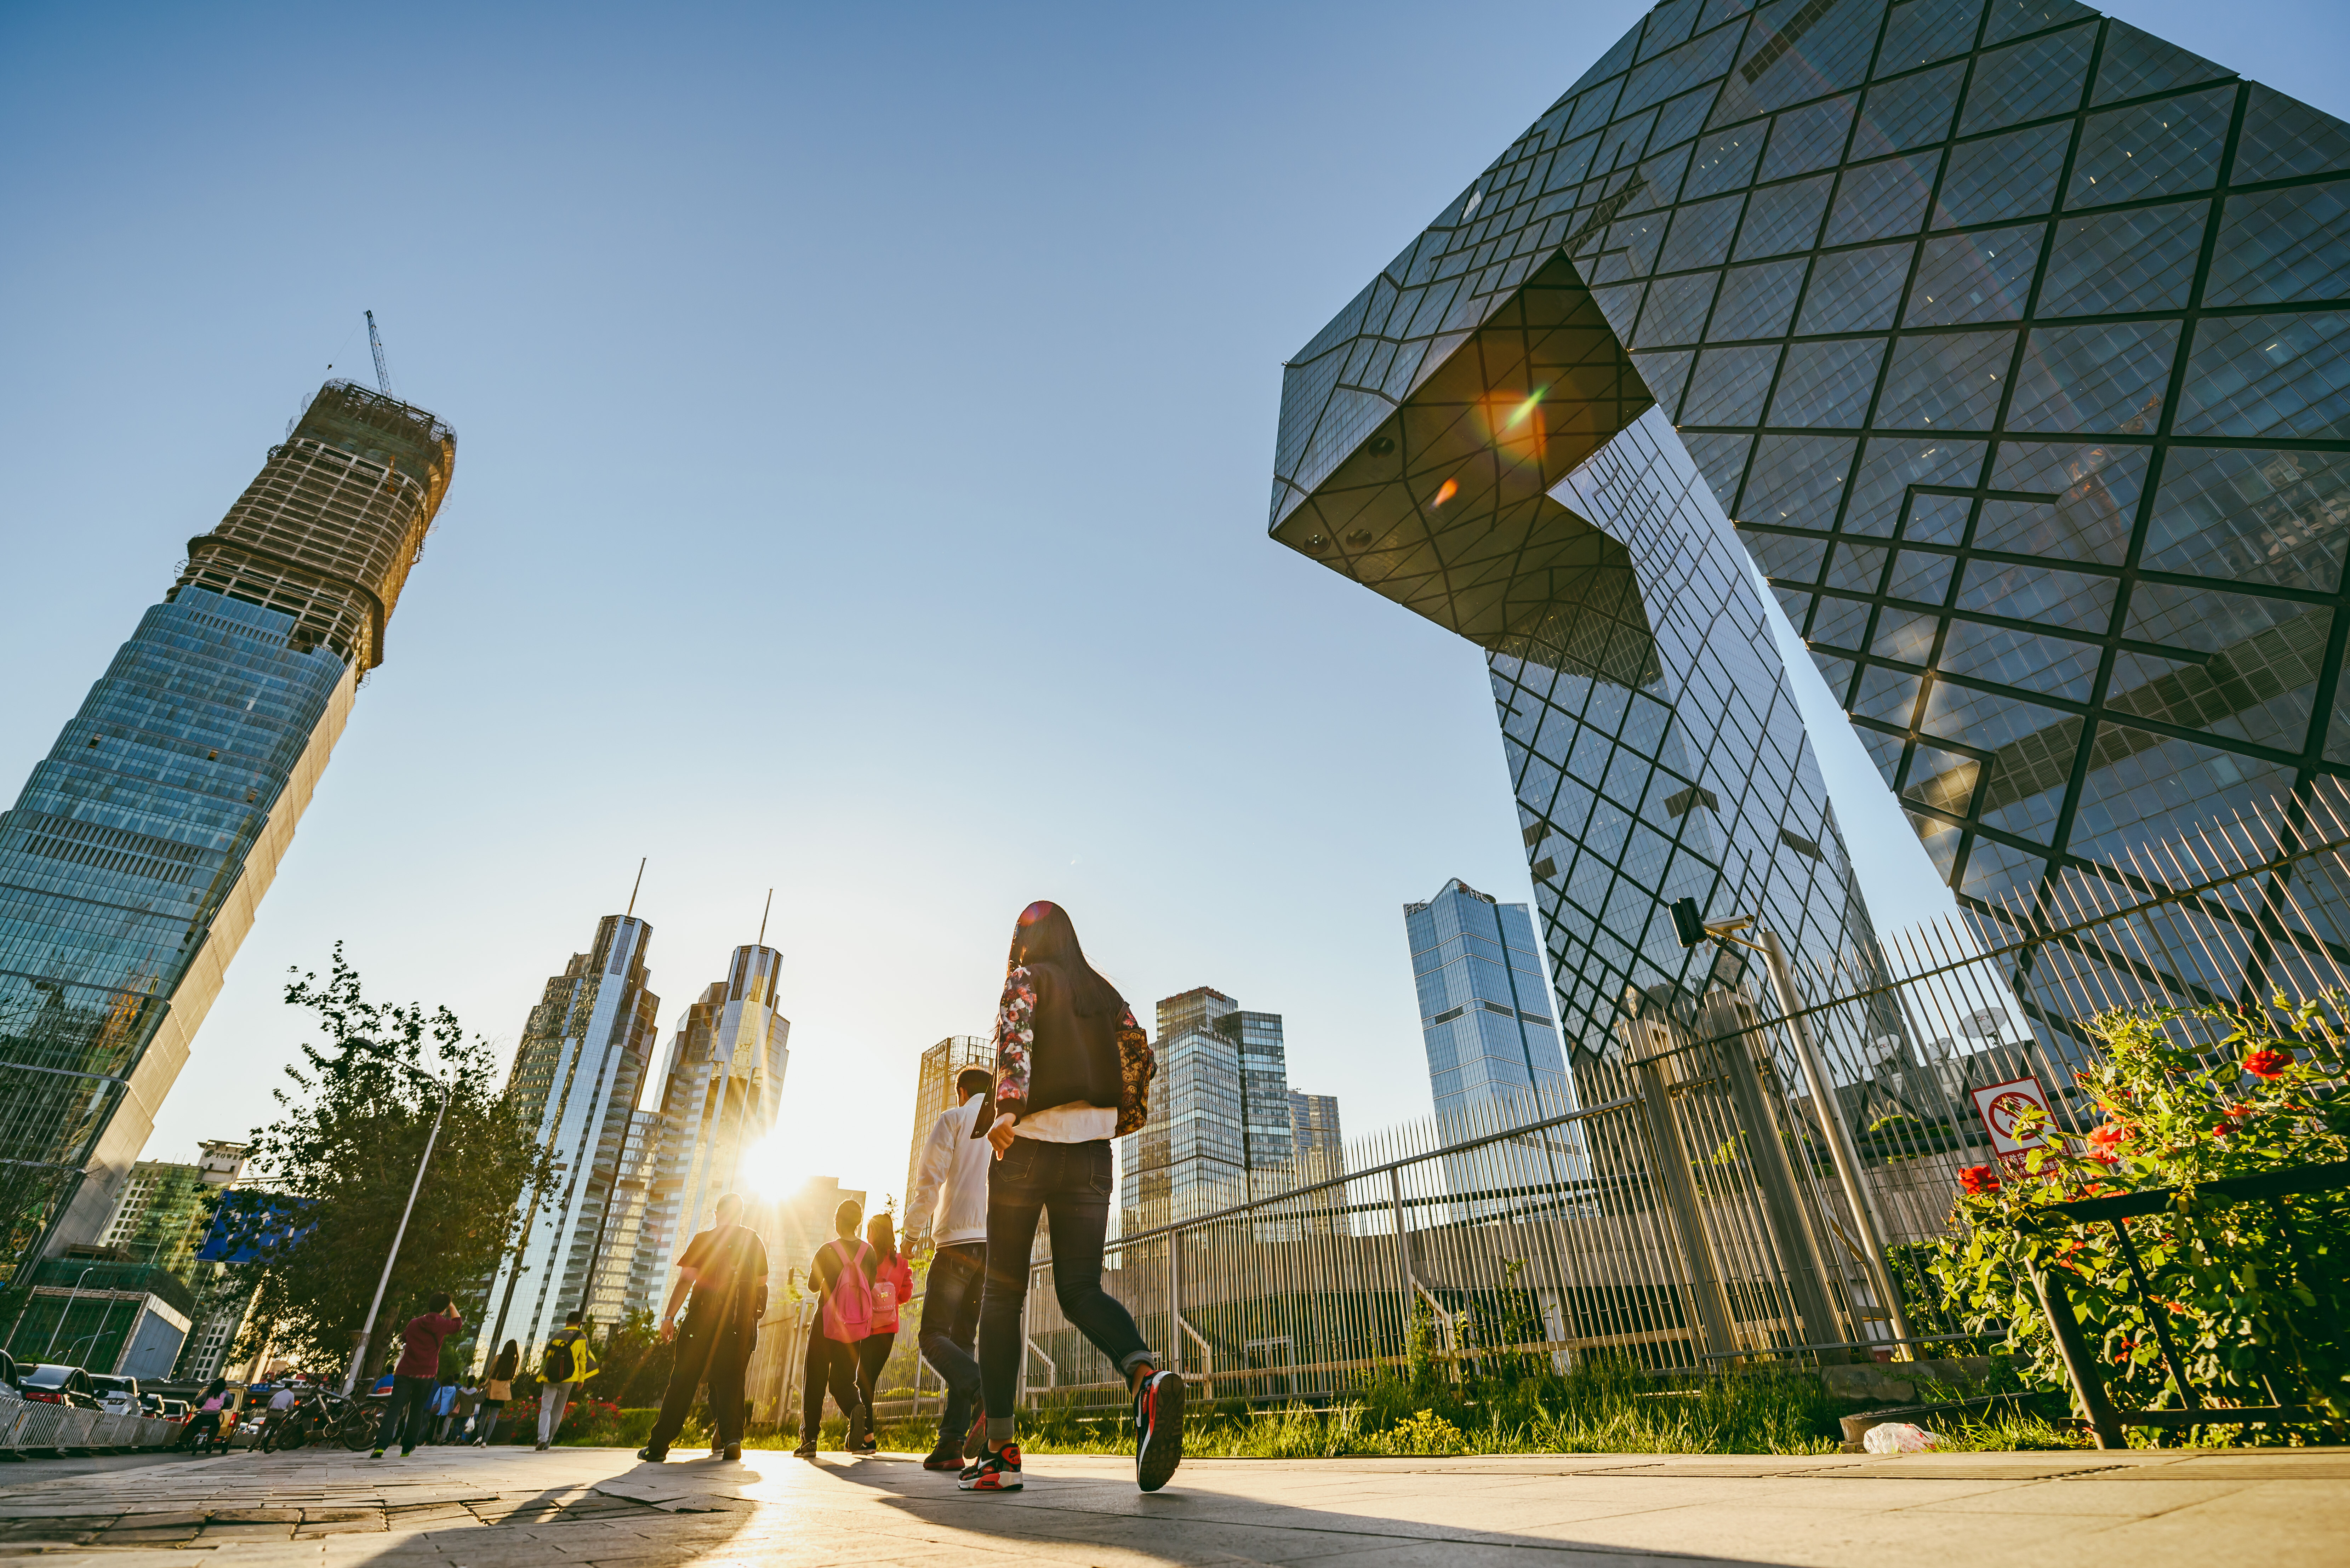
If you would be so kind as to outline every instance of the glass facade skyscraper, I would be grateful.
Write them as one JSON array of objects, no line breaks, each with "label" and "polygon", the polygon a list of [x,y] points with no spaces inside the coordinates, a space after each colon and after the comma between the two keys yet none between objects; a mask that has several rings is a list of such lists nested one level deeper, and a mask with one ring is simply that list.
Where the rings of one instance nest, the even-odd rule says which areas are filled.
[{"label": "glass facade skyscraper", "polygon": [[1551,1012],[1552,999],[1529,911],[1523,904],[1503,904],[1454,878],[1428,901],[1403,906],[1434,1103],[1439,1118],[1453,1117],[1470,1106],[1534,1099],[1565,1109],[1573,1090]]},{"label": "glass facade skyscraper", "polygon": [[1587,1046],[1610,998],[1704,961],[1653,940],[1663,901],[1688,892],[1716,914],[1762,911],[1821,962],[1866,928],[1727,526],[1742,538],[1952,887],[1976,904],[2085,874],[2239,803],[2350,769],[2342,578],[2350,514],[2350,127],[2071,0],[1666,0],[1614,46],[1299,355],[1285,372],[1273,536],[1480,642],[1492,662],[1569,1040]]},{"label": "glass facade skyscraper", "polygon": [[[600,919],[591,951],[573,955],[564,972],[550,979],[528,1019],[510,1072],[507,1091],[532,1121],[535,1141],[550,1150],[557,1168],[555,1190],[526,1199],[521,1245],[502,1261],[487,1297],[493,1316],[487,1355],[513,1337],[529,1361],[572,1312],[591,1306],[591,1286],[604,1280],[607,1251],[633,1240],[642,1216],[642,1178],[622,1203],[623,1167],[630,1164],[632,1121],[644,1087],[658,1027],[659,997],[649,991],[650,925],[625,914]],[[642,1169],[641,1139],[635,1163]]]},{"label": "glass facade skyscraper", "polygon": [[[656,1292],[666,1291],[675,1260],[692,1235],[713,1222],[716,1199],[731,1190],[750,1198],[744,1157],[773,1130],[788,1064],[789,1021],[779,1012],[780,952],[760,944],[735,948],[726,978],[709,986],[681,1019],[667,1054],[660,1089],[660,1147],[645,1200],[632,1277],[650,1280]],[[746,1221],[757,1224],[767,1209],[755,1203],[746,1205]],[[771,1261],[778,1271],[785,1265],[771,1246]]]},{"label": "glass facade skyscraper", "polygon": [[1235,1000],[1205,986],[1159,1002],[1151,1120],[1143,1129],[1120,1139],[1121,1203],[1128,1231],[1192,1218],[1243,1201],[1265,1184],[1251,1181],[1254,1173],[1289,1172],[1293,1158],[1292,1113],[1281,1015],[1243,1011]]},{"label": "glass facade skyscraper", "polygon": [[42,1251],[98,1237],[315,789],[364,675],[382,662],[386,627],[452,476],[455,437],[432,414],[348,382],[328,381],[215,529],[192,541],[177,583],[142,618],[0,823],[0,1268],[14,1270]]}]

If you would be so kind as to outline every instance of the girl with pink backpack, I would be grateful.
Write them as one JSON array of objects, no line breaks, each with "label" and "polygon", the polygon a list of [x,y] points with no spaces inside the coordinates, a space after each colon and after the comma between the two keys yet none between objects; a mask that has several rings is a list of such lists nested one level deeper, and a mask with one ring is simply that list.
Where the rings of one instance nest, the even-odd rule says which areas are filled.
[{"label": "girl with pink backpack", "polygon": [[817,1321],[808,1334],[803,1370],[802,1436],[795,1455],[814,1459],[827,1389],[847,1420],[847,1451],[863,1454],[875,1453],[869,1404],[858,1392],[858,1345],[873,1334],[878,1255],[858,1234],[863,1208],[856,1199],[844,1199],[836,1210],[837,1237],[817,1250],[806,1272],[807,1281],[820,1293]]}]

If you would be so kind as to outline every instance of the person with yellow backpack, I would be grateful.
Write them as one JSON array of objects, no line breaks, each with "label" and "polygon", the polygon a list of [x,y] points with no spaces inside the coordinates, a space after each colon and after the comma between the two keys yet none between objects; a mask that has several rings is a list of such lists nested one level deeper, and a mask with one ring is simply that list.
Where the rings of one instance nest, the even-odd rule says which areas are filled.
[{"label": "person with yellow backpack", "polygon": [[575,1388],[593,1376],[598,1369],[589,1334],[582,1324],[583,1314],[575,1308],[567,1314],[566,1326],[550,1338],[543,1351],[539,1370],[541,1384],[536,1450],[547,1450],[565,1417]]}]

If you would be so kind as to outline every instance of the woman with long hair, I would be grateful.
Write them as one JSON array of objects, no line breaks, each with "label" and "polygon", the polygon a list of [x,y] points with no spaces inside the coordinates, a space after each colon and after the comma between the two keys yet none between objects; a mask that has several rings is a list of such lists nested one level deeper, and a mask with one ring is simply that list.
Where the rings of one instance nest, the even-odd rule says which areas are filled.
[{"label": "woman with long hair", "polygon": [[995,1153],[990,1174],[986,1271],[977,1337],[986,1427],[985,1453],[962,1475],[963,1490],[1015,1491],[1023,1485],[1014,1410],[1023,1347],[1021,1329],[1033,1240],[1040,1214],[1048,1220],[1056,1296],[1063,1314],[1127,1376],[1135,1404],[1137,1484],[1147,1492],[1163,1486],[1181,1459],[1184,1383],[1146,1346],[1130,1314],[1101,1287],[1101,1268],[1113,1179],[1112,1137],[1117,1130],[1128,1044],[1139,1047],[1144,1035],[1125,999],[1087,962],[1068,914],[1057,904],[1041,900],[1027,907],[1015,922],[994,1032],[997,1058],[994,1086],[970,1135],[987,1137]]},{"label": "woman with long hair", "polygon": [[509,1339],[504,1345],[488,1371],[482,1391],[481,1401],[475,1421],[473,1446],[487,1446],[494,1440],[504,1406],[512,1397],[511,1386],[520,1368],[520,1352],[516,1340]]},{"label": "woman with long hair", "polygon": [[[866,1224],[866,1236],[875,1259],[870,1284],[873,1301],[872,1332],[856,1345],[858,1394],[868,1410],[874,1410],[879,1374],[889,1359],[899,1325],[899,1311],[911,1296],[913,1282],[910,1266],[899,1250],[892,1215],[887,1210],[872,1215]],[[879,1446],[868,1426],[861,1453],[876,1453]]]}]

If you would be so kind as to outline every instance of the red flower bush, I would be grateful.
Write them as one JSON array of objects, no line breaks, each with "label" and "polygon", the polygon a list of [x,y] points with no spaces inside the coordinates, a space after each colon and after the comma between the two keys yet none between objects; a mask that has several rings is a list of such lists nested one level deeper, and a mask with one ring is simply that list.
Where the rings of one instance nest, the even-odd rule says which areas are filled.
[{"label": "red flower bush", "polygon": [[1992,1168],[1985,1164],[1963,1168],[1960,1173],[1960,1179],[1962,1189],[1968,1196],[1982,1196],[1997,1189],[2001,1184]]},{"label": "red flower bush", "polygon": [[2120,1146],[2127,1135],[2125,1127],[2108,1120],[2095,1128],[2087,1136],[2090,1157],[2106,1164],[2117,1163],[2121,1158]]},{"label": "red flower bush", "polygon": [[2281,1075],[2294,1061],[2292,1052],[2269,1046],[2264,1046],[2251,1053],[2243,1061],[2244,1070],[2263,1080],[2272,1080]]}]

